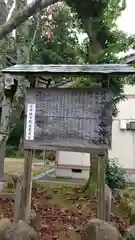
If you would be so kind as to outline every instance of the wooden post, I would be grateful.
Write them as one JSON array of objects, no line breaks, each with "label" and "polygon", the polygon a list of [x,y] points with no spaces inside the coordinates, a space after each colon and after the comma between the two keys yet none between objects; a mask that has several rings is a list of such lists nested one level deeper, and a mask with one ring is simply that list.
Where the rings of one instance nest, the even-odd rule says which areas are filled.
[{"label": "wooden post", "polygon": [[31,198],[32,182],[32,161],[34,157],[34,150],[25,150],[24,153],[24,173],[23,190],[23,202],[24,206],[23,204],[24,214],[24,219],[27,220],[30,214],[31,204]]},{"label": "wooden post", "polygon": [[108,185],[106,183],[105,186],[105,219],[106,221],[110,221],[111,213],[112,198],[112,192]]},{"label": "wooden post", "polygon": [[106,162],[108,159],[107,149],[106,152],[103,153],[99,155],[98,168],[98,173],[97,190],[97,202],[98,200],[97,209],[97,216],[98,218],[106,221],[110,221],[111,211],[111,203],[112,195],[111,190],[105,182],[105,174]]},{"label": "wooden post", "polygon": [[45,160],[46,154],[46,150],[44,150],[43,153],[43,157],[44,167],[45,165]]},{"label": "wooden post", "polygon": [[[19,192],[19,188],[18,190],[15,203],[15,210],[14,217],[14,221],[22,220],[26,220],[27,221],[30,215],[31,207],[31,199],[32,181],[32,162],[34,155],[34,150],[25,150],[24,153],[24,172],[22,186],[22,190],[20,194],[18,192]],[[18,206],[21,209],[17,209]],[[20,205],[19,203],[20,200]],[[21,197],[20,195],[21,193]]]},{"label": "wooden post", "polygon": [[[1,132],[6,132],[7,130],[7,123],[10,110],[11,102],[10,98],[9,98],[5,96],[4,97],[4,98],[2,102],[2,106],[1,119]],[[5,157],[6,145],[7,137],[2,143],[0,147],[0,192],[3,189],[4,185],[4,161]]]},{"label": "wooden post", "polygon": [[18,222],[21,218],[22,215],[21,210],[22,210],[21,206],[22,202],[21,200],[23,192],[23,175],[22,175],[17,183],[15,197],[14,212],[14,222]]},{"label": "wooden post", "polygon": [[[24,150],[24,170],[22,183],[20,185],[20,189],[19,191],[19,186],[17,186],[16,193],[15,205],[14,214],[14,221],[25,220],[27,221],[29,218],[31,210],[31,202],[32,184],[32,162],[35,156],[35,150]],[[36,83],[35,79],[32,78],[30,83],[30,87],[36,87]]]},{"label": "wooden post", "polygon": [[[98,164],[98,175],[97,192],[97,199],[98,203],[97,210],[97,216],[99,219],[106,220],[106,211],[105,207],[106,203],[105,198],[105,173],[106,163],[108,156],[108,146],[106,146],[106,150],[100,154],[99,153]],[[103,76],[102,83],[101,87],[107,89],[109,87],[108,76],[104,75]]]},{"label": "wooden post", "polygon": [[104,151],[103,153],[101,153],[98,157],[98,173],[97,190],[97,202],[98,200],[97,209],[97,218],[104,220],[105,220],[105,169],[106,159],[106,155]]}]

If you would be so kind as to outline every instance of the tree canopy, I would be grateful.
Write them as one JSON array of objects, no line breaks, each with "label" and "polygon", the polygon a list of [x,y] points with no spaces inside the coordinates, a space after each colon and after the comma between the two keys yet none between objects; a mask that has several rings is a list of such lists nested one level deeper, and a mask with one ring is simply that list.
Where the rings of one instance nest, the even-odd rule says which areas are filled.
[{"label": "tree canopy", "polygon": [[33,46],[32,47],[30,55],[30,59],[31,63],[54,64],[74,64],[79,62],[81,58],[81,53],[79,41],[77,37],[76,32],[74,29],[75,26],[74,21],[74,17],[71,12],[70,8],[65,5],[61,6],[56,6],[56,11],[55,9],[54,14],[51,10],[50,20],[49,17],[44,10],[42,12],[40,16],[40,19],[38,19],[38,16],[31,19],[29,26],[29,35],[30,41],[31,41],[35,31],[35,26],[38,24]]},{"label": "tree canopy", "polygon": [[[121,61],[118,57],[119,52],[127,50],[134,45],[134,36],[128,36],[117,28],[116,21],[117,17],[119,17],[126,6],[126,1],[116,0],[99,0],[94,1],[84,0],[82,3],[78,0],[66,0],[67,6],[64,2],[60,3],[56,3],[52,5],[47,9],[44,8],[41,12],[29,20],[29,35],[28,40],[30,44],[30,62],[33,63],[53,64],[64,63],[111,63],[118,63]],[[114,95],[114,108],[113,115],[115,116],[117,112],[115,105],[120,99],[124,98],[123,93],[123,86],[126,82],[126,78],[110,78],[109,83]],[[73,87],[90,87],[95,81],[94,79],[88,80],[86,78],[80,79],[73,78]],[[81,44],[79,40],[79,32],[86,34],[87,32],[87,36]],[[9,52],[15,55],[15,44],[13,49],[9,49]],[[133,77],[131,82],[134,82]]]},{"label": "tree canopy", "polygon": [[[85,63],[119,63],[120,61],[118,55],[121,51],[125,52],[134,45],[134,36],[128,36],[123,32],[119,30],[116,24],[116,21],[126,7],[126,1],[116,0],[102,0],[92,1],[86,0],[82,2],[78,0],[67,0],[67,2],[71,7],[77,14],[80,23],[80,27],[86,32],[88,36],[82,44],[83,54],[83,58]],[[122,99],[124,98],[123,91],[123,87],[127,80],[126,78],[122,78],[116,77],[118,78],[109,78],[109,85],[112,90],[114,95],[113,108],[113,115],[116,116],[117,112],[116,104]],[[83,81],[79,79],[73,83],[74,86],[81,87],[90,87],[93,81],[94,85],[96,80],[95,78],[90,81],[86,79]]]},{"label": "tree canopy", "polygon": [[[67,0],[68,6],[64,3],[51,5],[49,9],[44,9],[38,14],[32,17],[28,22],[29,32],[28,41],[30,44],[30,62],[35,63],[50,64],[87,63],[91,62],[98,63],[119,63],[120,59],[118,57],[119,52],[128,50],[128,48],[133,46],[134,42],[134,36],[128,36],[117,28],[116,23],[117,18],[125,7],[124,5],[120,5],[120,1],[116,0],[103,2],[101,8],[103,14],[99,14],[100,7],[99,2],[101,1],[86,1],[87,3],[91,2],[89,6],[84,4],[79,9],[75,7],[71,0]],[[99,27],[99,33],[93,36],[97,36],[96,41],[102,45],[102,53],[92,60],[91,55],[91,47],[93,43],[91,39],[93,35],[88,34],[87,29],[87,25],[83,19],[88,17],[91,25],[91,19],[99,18],[101,25],[91,26],[94,35]],[[123,86],[126,82],[126,78],[110,78],[109,83],[113,91],[114,95],[113,115],[115,116],[117,112],[116,104],[120,99],[124,98],[123,91]],[[73,78],[73,82],[72,87],[89,87],[94,84],[97,84],[95,80],[84,78]],[[16,46],[13,38],[11,38],[8,50],[9,54],[16,58]],[[79,38],[79,32],[87,34],[86,38],[81,42]],[[82,13],[89,7],[95,10],[93,12],[86,14]],[[97,49],[94,42],[94,50],[97,54]],[[104,44],[102,44],[103,37],[104,35]]]}]

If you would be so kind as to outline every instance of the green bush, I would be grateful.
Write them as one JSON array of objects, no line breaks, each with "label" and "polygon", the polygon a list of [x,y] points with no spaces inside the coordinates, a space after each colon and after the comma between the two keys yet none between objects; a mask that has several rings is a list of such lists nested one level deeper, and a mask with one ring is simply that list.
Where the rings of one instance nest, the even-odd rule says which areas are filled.
[{"label": "green bush", "polygon": [[[55,151],[51,151],[47,150],[45,153],[45,159],[44,160],[47,159],[52,162],[55,161]],[[40,160],[41,158],[43,160],[44,154],[43,150],[40,154],[39,158],[40,156]]]},{"label": "green bush", "polygon": [[127,232],[123,237],[122,239],[125,240],[135,240],[135,233],[132,233],[128,232],[130,233]]},{"label": "green bush", "polygon": [[19,148],[15,146],[8,146],[7,144],[6,151],[6,157],[12,158],[10,157],[15,158],[22,158],[23,156],[23,152],[17,149]]},{"label": "green bush", "polygon": [[122,189],[126,187],[126,172],[119,163],[118,159],[110,159],[107,161],[106,168],[106,182],[108,186],[112,189]]}]

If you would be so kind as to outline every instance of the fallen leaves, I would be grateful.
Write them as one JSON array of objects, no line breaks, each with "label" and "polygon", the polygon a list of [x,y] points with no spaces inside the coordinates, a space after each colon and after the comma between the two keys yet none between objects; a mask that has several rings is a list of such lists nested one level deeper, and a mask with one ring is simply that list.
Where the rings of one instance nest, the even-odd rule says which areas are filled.
[{"label": "fallen leaves", "polygon": [[[65,190],[61,188],[59,189],[48,188],[42,189],[39,187],[32,198],[32,208],[37,214],[38,220],[35,227],[39,234],[41,240],[72,240],[74,235],[76,234],[76,240],[80,234],[83,227],[88,221],[90,219],[96,216],[96,198],[91,201],[87,198],[81,196],[80,192],[78,193],[76,189]],[[4,217],[8,217],[13,220],[14,201],[9,198],[0,198],[0,218]],[[111,221],[120,231],[124,231],[127,226],[121,221],[119,217],[112,214]],[[74,200],[73,198],[74,195]]]}]

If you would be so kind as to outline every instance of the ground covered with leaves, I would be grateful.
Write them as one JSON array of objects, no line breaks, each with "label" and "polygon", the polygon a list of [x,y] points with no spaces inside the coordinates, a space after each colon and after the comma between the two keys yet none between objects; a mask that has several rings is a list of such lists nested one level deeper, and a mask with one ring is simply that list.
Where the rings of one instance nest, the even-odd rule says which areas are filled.
[{"label": "ground covered with leaves", "polygon": [[[32,208],[37,214],[36,220],[34,223],[35,227],[39,233],[40,239],[45,240],[55,240],[59,239],[62,240],[66,240],[70,239],[77,240],[81,238],[81,232],[84,226],[88,221],[90,219],[96,216],[96,199],[90,200],[86,197],[80,192],[80,188],[62,185],[54,184],[44,184],[40,183],[39,185],[33,184]],[[0,199],[0,218],[7,217],[13,219],[14,200],[12,196],[2,196]],[[123,215],[118,213],[120,209],[119,208],[118,199],[117,201],[113,200],[113,213],[111,217],[111,222],[122,232],[126,228],[128,224],[128,220],[124,219]],[[119,218],[116,214],[119,214]]]}]

